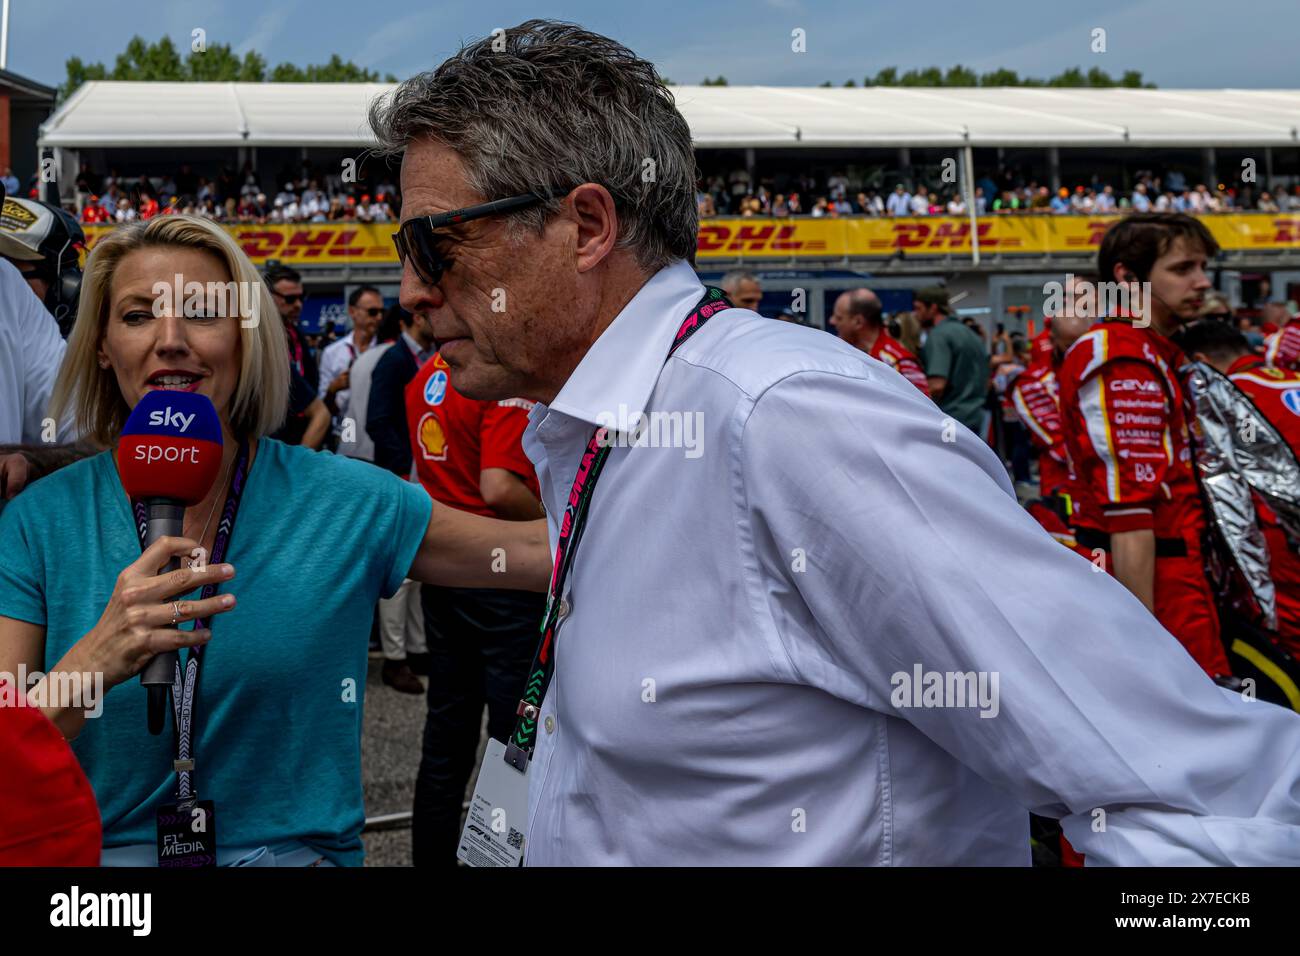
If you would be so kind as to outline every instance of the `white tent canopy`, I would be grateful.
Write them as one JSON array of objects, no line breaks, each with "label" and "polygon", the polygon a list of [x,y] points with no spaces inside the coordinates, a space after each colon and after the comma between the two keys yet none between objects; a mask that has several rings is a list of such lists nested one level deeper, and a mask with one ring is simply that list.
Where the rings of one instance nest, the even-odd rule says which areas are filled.
[{"label": "white tent canopy", "polygon": [[[676,86],[672,89],[699,148],[1044,146],[1077,147],[1252,147],[1300,145],[1300,90],[1160,90],[1053,88],[837,88]],[[392,89],[392,84],[316,84],[93,81],[85,84],[43,125],[42,146],[77,149],[98,147],[253,146],[360,147],[372,144],[365,116],[370,101]]]}]

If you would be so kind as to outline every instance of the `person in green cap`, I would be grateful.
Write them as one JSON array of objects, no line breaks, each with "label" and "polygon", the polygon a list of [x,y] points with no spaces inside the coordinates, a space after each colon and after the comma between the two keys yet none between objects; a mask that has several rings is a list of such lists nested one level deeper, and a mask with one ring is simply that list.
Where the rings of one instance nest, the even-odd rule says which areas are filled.
[{"label": "person in green cap", "polygon": [[918,290],[914,295],[914,313],[927,334],[921,353],[932,398],[946,414],[981,436],[989,378],[988,356],[978,336],[963,324],[950,318],[948,290],[941,286],[930,286]]}]

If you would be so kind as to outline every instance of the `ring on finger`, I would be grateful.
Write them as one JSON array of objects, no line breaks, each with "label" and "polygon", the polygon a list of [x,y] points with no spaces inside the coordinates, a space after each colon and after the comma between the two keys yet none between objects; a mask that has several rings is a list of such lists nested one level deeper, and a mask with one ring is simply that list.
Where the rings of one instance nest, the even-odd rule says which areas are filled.
[{"label": "ring on finger", "polygon": [[173,608],[174,614],[171,623],[173,626],[179,623],[182,614],[179,605],[179,601],[173,600]]}]

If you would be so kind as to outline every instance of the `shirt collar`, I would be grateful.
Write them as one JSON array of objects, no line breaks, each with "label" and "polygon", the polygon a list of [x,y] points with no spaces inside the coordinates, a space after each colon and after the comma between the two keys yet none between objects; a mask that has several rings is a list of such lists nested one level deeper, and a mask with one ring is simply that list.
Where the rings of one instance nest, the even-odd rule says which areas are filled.
[{"label": "shirt collar", "polygon": [[533,411],[534,421],[545,407],[595,425],[639,421],[660,374],[677,328],[705,291],[691,266],[684,260],[678,260],[660,270],[645,283],[588,350],[549,407],[538,404]]}]

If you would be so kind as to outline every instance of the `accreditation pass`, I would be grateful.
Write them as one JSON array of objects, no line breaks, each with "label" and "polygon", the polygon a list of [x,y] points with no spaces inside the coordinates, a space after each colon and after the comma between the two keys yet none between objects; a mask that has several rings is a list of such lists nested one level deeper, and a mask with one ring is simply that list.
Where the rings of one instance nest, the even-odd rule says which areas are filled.
[{"label": "accreditation pass", "polygon": [[489,739],[457,851],[457,859],[472,867],[519,867],[523,863],[528,797],[527,772],[521,773],[504,760],[505,745],[494,739]]}]

